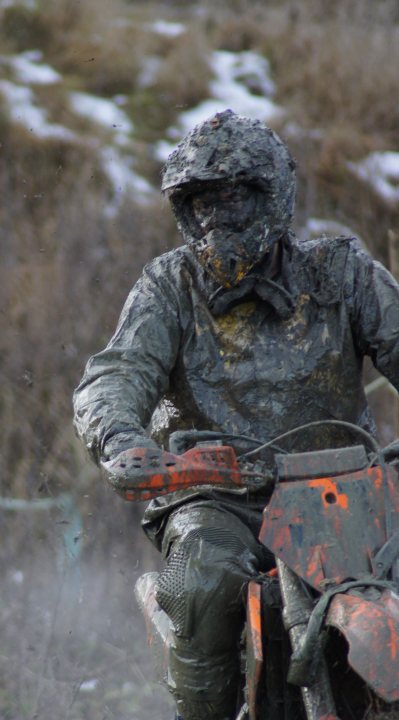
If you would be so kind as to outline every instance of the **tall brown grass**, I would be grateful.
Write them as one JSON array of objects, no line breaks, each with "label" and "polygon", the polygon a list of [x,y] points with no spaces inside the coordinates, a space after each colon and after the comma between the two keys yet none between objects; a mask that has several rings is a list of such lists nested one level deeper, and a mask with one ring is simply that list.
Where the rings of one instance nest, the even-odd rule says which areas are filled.
[{"label": "tall brown grass", "polygon": [[127,200],[116,218],[105,220],[101,211],[109,200],[109,188],[105,179],[94,172],[96,159],[88,150],[52,142],[41,142],[10,126],[4,148],[7,162],[0,166],[1,196],[10,200],[1,207],[3,278],[0,287],[0,301],[5,322],[0,339],[0,371],[2,379],[1,420],[2,424],[0,469],[4,492],[31,497],[40,492],[58,492],[80,473],[80,456],[76,453],[71,422],[71,394],[80,377],[86,357],[104,344],[112,332],[124,299],[146,261],[175,241],[175,233],[167,230],[171,220],[160,203],[151,208],[151,225],[148,220],[148,212]]}]

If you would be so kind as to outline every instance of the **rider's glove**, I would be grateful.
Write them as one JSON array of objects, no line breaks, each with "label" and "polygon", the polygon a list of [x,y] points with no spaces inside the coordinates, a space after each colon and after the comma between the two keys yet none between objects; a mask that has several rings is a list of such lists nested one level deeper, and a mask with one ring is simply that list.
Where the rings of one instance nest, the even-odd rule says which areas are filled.
[{"label": "rider's glove", "polygon": [[[121,452],[112,459],[102,461],[101,464],[107,475],[107,479],[115,491],[124,496],[126,490],[137,488],[138,483],[145,481],[146,477],[143,473],[141,458],[139,455],[135,456],[134,451],[134,447]],[[160,448],[147,448],[149,465],[154,468],[154,473],[156,473],[156,469],[162,462],[162,458],[164,454]]]}]

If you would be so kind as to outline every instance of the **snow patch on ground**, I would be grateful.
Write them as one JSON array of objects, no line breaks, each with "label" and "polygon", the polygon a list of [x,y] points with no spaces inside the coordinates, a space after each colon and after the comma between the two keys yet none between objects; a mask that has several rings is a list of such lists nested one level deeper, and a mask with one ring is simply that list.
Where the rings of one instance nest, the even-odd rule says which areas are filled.
[{"label": "snow patch on ground", "polygon": [[[242,89],[252,92],[258,93],[264,96],[272,96],[275,92],[275,85],[270,76],[270,65],[267,59],[252,51],[245,51],[238,53],[219,50],[214,52],[212,57],[211,64],[216,79],[211,84],[210,88],[214,96],[220,98],[226,98],[231,92],[234,96],[237,92],[240,98]],[[236,86],[242,82],[244,85],[244,89]],[[259,97],[257,101],[262,102],[265,97]],[[251,97],[251,103],[255,98]]]},{"label": "snow patch on ground", "polygon": [[126,136],[133,132],[133,124],[124,111],[118,105],[122,104],[120,95],[112,100],[107,99],[82,92],[72,92],[69,96],[70,104],[73,111],[77,114],[90,120],[95,123],[101,125],[114,133],[116,142],[123,145],[126,141]]},{"label": "snow patch on ground", "polygon": [[133,124],[127,115],[120,107],[127,99],[123,96],[117,96],[112,100],[81,92],[74,92],[69,95],[71,108],[78,114],[104,127],[112,132],[112,144],[102,146],[99,151],[100,163],[103,171],[111,183],[113,190],[113,197],[104,210],[107,217],[114,217],[117,213],[124,197],[129,194],[133,196],[136,202],[143,204],[147,203],[154,194],[154,190],[148,181],[135,172],[130,135],[134,129]]},{"label": "snow patch on ground", "polygon": [[144,25],[144,29],[148,30],[157,34],[163,35],[169,37],[177,37],[186,32],[186,28],[184,24],[176,22],[172,22],[159,19],[152,23],[148,23]]},{"label": "snow patch on ground", "polygon": [[[221,50],[212,52],[210,64],[214,77],[209,86],[210,98],[202,102],[197,106],[181,114],[179,118],[178,127],[170,128],[167,134],[171,140],[177,141],[196,125],[216,113],[229,108],[239,114],[268,122],[283,115],[283,109],[270,100],[276,89],[270,77],[270,67],[268,61],[257,53],[250,51],[237,53]],[[170,153],[174,148],[176,144],[164,140],[158,143],[155,150],[157,159],[165,161]]]},{"label": "snow patch on ground", "polygon": [[32,50],[21,53],[18,55],[4,56],[0,57],[0,62],[11,67],[17,79],[21,82],[28,84],[33,84],[44,85],[57,83],[62,80],[62,76],[50,66],[41,62],[43,56],[41,52],[37,50]]},{"label": "snow patch on ground", "polygon": [[0,80],[0,91],[6,100],[8,105],[7,110],[12,120],[22,125],[36,136],[40,138],[56,138],[67,141],[73,141],[78,138],[73,132],[64,126],[57,124],[49,123],[47,119],[47,112],[42,108],[37,106],[34,94],[31,88],[21,86],[6,80]]},{"label": "snow patch on ground", "polygon": [[362,161],[355,163],[348,163],[348,168],[359,178],[369,183],[376,193],[389,204],[396,204],[399,200],[399,152],[388,151],[384,152],[375,152],[371,154]]},{"label": "snow patch on ground", "polygon": [[100,153],[101,166],[104,172],[112,184],[114,195],[112,199],[105,209],[106,216],[111,218],[115,217],[124,198],[127,194],[132,195],[135,201],[140,204],[145,204],[153,198],[154,194],[154,189],[150,183],[134,171],[133,166],[133,158],[127,154],[123,154],[115,147],[110,145],[101,148]]}]

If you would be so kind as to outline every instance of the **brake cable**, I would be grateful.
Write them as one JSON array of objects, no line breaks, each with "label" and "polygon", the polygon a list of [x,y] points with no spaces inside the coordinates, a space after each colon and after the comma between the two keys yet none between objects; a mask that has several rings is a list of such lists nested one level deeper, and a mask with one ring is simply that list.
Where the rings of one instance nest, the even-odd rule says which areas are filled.
[{"label": "brake cable", "polygon": [[304,424],[282,434],[252,450],[244,453],[238,456],[238,460],[244,457],[250,457],[270,447],[273,447],[274,443],[278,442],[307,429],[330,425],[341,427],[356,433],[360,435],[368,443],[371,448],[377,455],[380,459],[381,452],[376,440],[367,431],[360,427],[349,422],[338,420],[322,420]]}]

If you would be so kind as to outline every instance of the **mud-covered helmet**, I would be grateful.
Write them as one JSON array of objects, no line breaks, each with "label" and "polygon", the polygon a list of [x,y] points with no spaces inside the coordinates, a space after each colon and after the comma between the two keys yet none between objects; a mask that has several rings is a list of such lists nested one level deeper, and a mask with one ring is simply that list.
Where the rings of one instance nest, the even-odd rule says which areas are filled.
[{"label": "mud-covered helmet", "polygon": [[[181,234],[200,262],[212,276],[227,287],[235,285],[265,256],[276,241],[286,234],[292,220],[295,196],[295,164],[286,146],[276,133],[259,121],[237,115],[230,110],[226,110],[197,125],[183,140],[169,157],[162,172],[162,191],[169,197]],[[210,202],[209,195],[223,205],[223,195],[229,197],[229,190],[237,193],[237,188],[244,188],[247,195],[250,189],[251,205],[243,201],[239,207],[247,207],[245,227],[234,221],[234,204],[230,207],[226,203],[224,216],[219,211],[219,225],[215,209],[213,224],[200,223],[194,200],[203,196]]]}]

